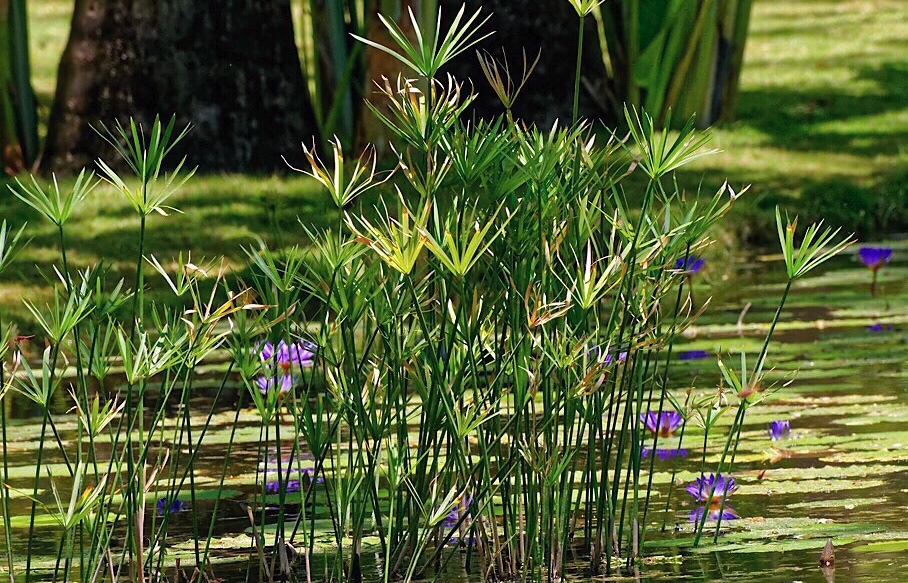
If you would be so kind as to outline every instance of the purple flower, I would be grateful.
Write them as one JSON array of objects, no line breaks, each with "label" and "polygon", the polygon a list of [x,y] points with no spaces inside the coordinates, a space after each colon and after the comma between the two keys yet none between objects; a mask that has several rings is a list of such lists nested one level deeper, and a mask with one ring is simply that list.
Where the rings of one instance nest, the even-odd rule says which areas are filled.
[{"label": "purple flower", "polygon": [[[287,493],[294,493],[300,491],[300,482],[297,480],[289,480],[284,483],[284,491]],[[266,492],[269,494],[279,494],[281,485],[279,481],[275,481],[266,483]]]},{"label": "purple flower", "polygon": [[470,504],[472,503],[472,497],[467,494],[461,496],[456,504],[445,518],[441,524],[446,528],[452,528],[456,526],[462,515],[468,513]]},{"label": "purple flower", "polygon": [[260,376],[255,379],[255,383],[258,387],[261,393],[265,394],[269,392],[272,388],[277,387],[280,393],[285,393],[291,390],[296,380],[288,374],[281,377],[268,377]]},{"label": "purple flower", "polygon": [[[315,472],[315,468],[307,468],[291,469],[289,473],[286,467],[279,471],[285,474],[295,476],[300,475],[305,476],[309,482],[321,483],[325,482],[323,477],[314,478]],[[300,480],[288,480],[285,484],[288,493],[298,491],[300,487]],[[269,493],[278,493],[279,482],[276,480],[266,483],[266,491]],[[267,474],[277,473],[279,470],[275,467],[269,467]]]},{"label": "purple flower", "polygon": [[281,340],[276,347],[270,342],[265,342],[259,345],[259,353],[261,360],[265,363],[276,362],[278,366],[282,368],[286,375],[294,365],[296,368],[312,367],[314,363],[314,351],[316,347],[310,343],[304,342],[287,344],[285,341]]},{"label": "purple flower", "polygon": [[[713,521],[717,521],[719,517],[720,508],[722,512],[721,520],[733,520],[739,518],[735,511],[732,507],[727,505],[727,503],[723,510],[720,504],[714,509],[710,506],[708,520]],[[689,519],[690,522],[697,523],[701,521],[703,513],[706,510],[702,507],[690,512]]]},{"label": "purple flower", "polygon": [[[676,458],[682,458],[688,455],[688,450],[683,448],[657,448],[655,451],[656,456],[660,461],[664,461]],[[648,448],[644,447],[641,453],[641,457],[645,459],[651,455],[653,451]]]},{"label": "purple flower", "polygon": [[885,324],[877,323],[867,327],[867,330],[871,332],[887,332],[893,330],[893,326],[890,324]]},{"label": "purple flower", "polygon": [[701,359],[709,358],[710,354],[706,351],[700,350],[693,350],[691,351],[683,351],[679,353],[679,360],[683,361],[687,361]]},{"label": "purple flower", "polygon": [[711,474],[707,477],[699,477],[686,487],[686,491],[698,502],[705,505],[691,512],[690,521],[694,522],[702,519],[703,513],[708,511],[708,520],[718,520],[720,516],[724,521],[737,518],[734,509],[726,504],[727,498],[738,489],[734,478]]},{"label": "purple flower", "polygon": [[157,501],[157,513],[160,517],[166,514],[175,513],[188,509],[188,504],[175,498],[171,503],[168,498],[164,497]]},{"label": "purple flower", "polygon": [[692,495],[698,502],[713,502],[717,497],[721,503],[721,500],[738,489],[734,478],[729,477],[727,478],[721,474],[711,474],[707,477],[699,477],[693,482],[686,487],[686,491]]},{"label": "purple flower", "polygon": [[[587,357],[598,359],[602,358],[602,362],[606,366],[610,366],[614,359],[614,353],[611,351],[605,354],[604,359],[602,357],[603,349],[596,345],[592,345],[587,352]],[[628,355],[628,351],[620,351],[617,355],[617,361],[622,362],[626,360]]]},{"label": "purple flower", "polygon": [[677,259],[674,265],[674,269],[687,272],[692,274],[700,271],[705,264],[705,260],[694,256],[689,256],[689,257]]},{"label": "purple flower", "polygon": [[678,412],[673,411],[662,411],[661,413],[650,411],[645,413],[641,413],[640,418],[641,421],[651,433],[657,434],[661,437],[670,437],[674,431],[678,429],[682,424],[683,418]]},{"label": "purple flower", "polygon": [[790,422],[786,420],[780,421],[772,421],[767,427],[771,441],[778,441],[790,438]]},{"label": "purple flower", "polygon": [[891,258],[892,252],[891,248],[885,247],[863,247],[859,249],[858,255],[862,263],[874,272],[876,272],[889,262]]}]

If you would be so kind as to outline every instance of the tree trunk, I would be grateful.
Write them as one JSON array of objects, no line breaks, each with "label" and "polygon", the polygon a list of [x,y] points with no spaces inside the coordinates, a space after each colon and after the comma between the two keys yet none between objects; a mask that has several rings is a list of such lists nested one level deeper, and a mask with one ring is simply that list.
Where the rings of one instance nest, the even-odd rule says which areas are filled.
[{"label": "tree trunk", "polygon": [[[493,15],[482,30],[495,33],[475,48],[487,51],[499,60],[503,59],[502,48],[517,84],[522,70],[522,50],[526,51],[528,60],[531,64],[541,49],[539,63],[517,100],[513,112],[516,117],[550,127],[557,118],[563,125],[571,122],[579,19],[575,10],[567,0],[542,0],[524,3],[511,0],[466,0],[467,10],[470,14],[481,7],[484,13]],[[585,25],[580,111],[582,117],[601,117],[609,111],[609,101],[599,86],[606,75],[601,56],[595,22],[592,17],[587,17]],[[474,49],[461,55],[448,69],[461,80],[471,79],[478,95],[473,107],[476,114],[484,118],[502,112],[503,108],[482,74]],[[464,0],[440,0],[443,32],[446,28]]]},{"label": "tree trunk", "polygon": [[315,125],[294,38],[289,0],[76,0],[70,37],[59,67],[58,81],[41,168],[50,171],[75,171],[110,153],[106,145],[89,126],[134,118],[147,124],[158,114],[176,114],[180,122],[192,123],[195,129],[185,144],[190,163],[199,165],[201,171],[270,171],[284,167],[281,155],[297,157],[300,142],[310,141]]},{"label": "tree trunk", "polygon": [[22,150],[16,130],[15,115],[15,102],[12,64],[13,60],[11,38],[10,6],[8,0],[0,0],[0,153],[4,172],[14,175],[22,171],[25,165]]}]

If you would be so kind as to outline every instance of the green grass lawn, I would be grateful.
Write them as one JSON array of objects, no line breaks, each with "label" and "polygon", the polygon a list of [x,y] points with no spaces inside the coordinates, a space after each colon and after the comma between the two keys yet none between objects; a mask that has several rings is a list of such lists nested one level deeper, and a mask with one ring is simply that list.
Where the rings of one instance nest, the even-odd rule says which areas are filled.
[{"label": "green grass lawn", "polygon": [[[193,263],[201,264],[203,260],[219,261],[222,256],[230,267],[241,267],[246,257],[244,248],[256,248],[261,240],[270,245],[288,245],[300,242],[302,229],[296,217],[306,217],[307,223],[320,226],[323,221],[336,220],[326,205],[330,201],[317,195],[314,181],[301,177],[253,177],[230,175],[196,177],[168,202],[181,211],[165,217],[153,213],[148,219],[146,230],[146,255],[153,254],[167,267],[178,253],[192,252]],[[68,259],[72,265],[90,265],[102,261],[124,277],[132,278],[138,249],[139,219],[124,198],[107,185],[101,185],[81,206],[65,227]],[[0,198],[0,216],[11,220],[17,227],[28,220],[27,234],[34,238],[0,283],[0,307],[15,319],[31,320],[20,300],[25,298],[42,303],[52,297],[46,278],[53,277],[53,266],[61,264],[57,229],[11,195]],[[132,279],[127,279],[126,286],[132,288]]]},{"label": "green grass lawn", "polygon": [[724,152],[698,162],[686,178],[691,182],[705,171],[708,183],[727,177],[734,184],[753,184],[751,204],[756,221],[741,221],[759,228],[765,225],[765,211],[780,201],[812,219],[823,218],[856,230],[865,239],[879,238],[879,231],[903,230],[908,222],[908,17],[908,2],[893,0],[756,0],[746,55],[737,122],[716,129],[714,144]]},{"label": "green grass lawn", "polygon": [[[887,229],[902,229],[908,222],[908,50],[908,3],[903,0],[756,0],[740,97],[738,121],[714,130],[714,144],[722,153],[699,161],[681,176],[685,185],[716,189],[727,176],[732,185],[754,184],[748,202],[735,212],[733,223],[748,238],[765,241],[774,237],[767,213],[778,201],[810,218],[826,217],[831,223],[857,229],[864,238],[872,239]],[[310,223],[329,220],[323,200],[312,181],[299,177],[214,176],[195,178],[173,202],[186,214],[150,218],[148,249],[163,259],[191,249],[195,258],[225,256],[231,261],[243,260],[241,245],[252,245],[258,236],[277,244],[297,242],[301,233],[297,218]],[[124,274],[132,273],[138,224],[125,203],[110,190],[101,187],[68,226],[72,260],[83,265],[103,258]],[[58,257],[54,231],[10,196],[0,196],[0,215],[18,224],[29,219],[29,231],[35,238],[0,291],[0,306],[20,316],[19,298],[48,296],[47,283],[34,272],[35,263],[47,272]],[[29,3],[34,84],[39,99],[42,126],[49,112],[58,62],[68,34],[72,0],[45,0]]]}]

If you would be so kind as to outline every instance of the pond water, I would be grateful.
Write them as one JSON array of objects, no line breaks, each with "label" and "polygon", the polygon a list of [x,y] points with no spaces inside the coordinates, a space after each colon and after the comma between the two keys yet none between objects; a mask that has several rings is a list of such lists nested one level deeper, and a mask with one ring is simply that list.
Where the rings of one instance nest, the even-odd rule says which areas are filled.
[{"label": "pond water", "polygon": [[[683,457],[663,452],[655,458],[654,495],[642,565],[594,580],[787,582],[802,581],[876,582],[902,580],[908,566],[908,321],[908,261],[900,261],[908,252],[896,247],[894,261],[881,271],[876,295],[870,295],[870,273],[849,253],[795,285],[770,352],[768,377],[779,391],[748,413],[733,471],[739,487],[730,500],[739,519],[724,521],[714,544],[712,529],[705,543],[692,549],[689,516],[695,504],[683,487],[700,473],[703,432],[692,425],[680,444],[676,436],[662,442],[660,447],[687,450]],[[219,497],[213,544],[214,572],[225,581],[259,580],[256,571],[247,572],[249,519],[244,505],[261,486],[263,459],[274,465],[275,451],[261,451],[258,419],[247,406],[237,417],[234,408],[241,392],[238,386],[222,401],[226,406],[215,414],[196,464],[196,515],[206,528]],[[696,301],[713,298],[710,308],[689,332],[672,367],[672,387],[680,396],[689,385],[697,392],[714,392],[719,378],[714,354],[745,350],[755,355],[782,289],[777,257],[767,257],[726,274],[717,259],[693,282]],[[33,408],[12,396],[5,401],[10,418],[11,486],[24,489],[31,487],[40,422]],[[209,377],[200,378],[192,404],[194,414],[205,418],[224,362],[211,364]],[[191,511],[172,514],[168,540],[187,553],[194,547]],[[24,556],[30,501],[18,495],[12,501],[15,554]],[[53,562],[58,536],[50,526],[39,537],[35,562]],[[706,449],[706,473],[715,469],[725,440],[720,429]],[[828,537],[836,544],[835,570],[820,570],[817,562]],[[771,442],[766,425],[780,420],[790,421],[790,437]],[[440,578],[444,581],[476,581],[452,560]],[[224,490],[217,490],[230,432],[236,430]],[[61,415],[57,426],[64,442],[74,437],[74,419]],[[586,562],[579,558],[566,574],[572,580],[588,580]],[[668,513],[662,513],[673,471],[676,484]],[[62,459],[51,454],[45,461],[63,475]],[[298,463],[304,473],[313,463],[304,456]],[[313,572],[319,573],[319,557],[313,557]]]}]

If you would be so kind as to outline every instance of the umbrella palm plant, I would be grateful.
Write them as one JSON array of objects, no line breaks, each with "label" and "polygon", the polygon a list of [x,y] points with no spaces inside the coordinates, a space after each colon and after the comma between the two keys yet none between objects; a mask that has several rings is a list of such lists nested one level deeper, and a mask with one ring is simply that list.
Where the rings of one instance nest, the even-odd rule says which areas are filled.
[{"label": "umbrella palm plant", "polygon": [[[379,117],[392,139],[399,174],[393,182],[371,170],[370,156],[344,168],[341,140],[333,140],[331,157],[309,153],[309,169],[336,207],[331,230],[307,224],[301,243],[281,249],[251,248],[241,274],[180,258],[175,270],[146,251],[144,221],[138,225],[135,292],[105,282],[105,270],[66,271],[46,308],[27,303],[48,344],[39,365],[13,343],[9,382],[0,366],[0,384],[33,401],[43,415],[36,470],[16,483],[32,504],[27,527],[4,520],[9,564],[25,572],[26,583],[39,577],[40,529],[52,522],[60,533],[57,563],[80,580],[160,580],[184,561],[210,580],[215,530],[242,523],[237,542],[260,581],[289,580],[297,569],[309,580],[361,581],[371,553],[385,582],[432,578],[457,559],[481,580],[562,578],[571,555],[587,558],[593,571],[637,563],[648,528],[655,462],[645,456],[678,429],[680,439],[699,413],[703,425],[701,479],[693,494],[710,512],[695,513],[698,543],[710,517],[732,519],[724,498],[741,484],[730,475],[746,413],[769,393],[760,381],[791,284],[847,246],[836,231],[813,226],[798,234],[794,221],[777,220],[788,282],[754,368],[718,366],[731,394],[721,384],[715,398],[684,398],[668,382],[673,344],[707,307],[692,308],[684,265],[711,243],[709,232],[741,195],[723,183],[713,195],[681,192],[672,173],[703,154],[705,141],[689,122],[673,133],[634,107],[624,113],[630,137],[598,143],[585,121],[544,130],[503,115],[488,123],[467,122],[463,107],[472,97],[459,81],[433,78],[442,63],[483,33],[477,13],[465,12],[437,44],[399,35],[386,52],[417,70],[382,93],[394,114]],[[101,171],[141,219],[168,221],[165,203],[192,172],[160,174],[155,170],[181,132],[157,119],[148,133],[131,123],[110,135],[135,176],[121,177],[102,164]],[[90,195],[35,187],[18,194],[61,229],[68,211]],[[80,421],[61,439],[62,409],[51,407],[52,395],[69,394]],[[18,231],[0,225],[0,272],[19,241]],[[707,448],[718,432],[725,449],[711,480],[706,477]],[[227,413],[227,442],[209,437],[218,413]],[[154,285],[170,297],[165,307],[143,300]],[[68,507],[61,494],[64,468],[73,486]],[[10,543],[12,530],[25,530],[27,546]],[[202,406],[194,396],[207,385],[213,398]],[[43,469],[47,459],[64,460],[55,475]],[[738,410],[730,426],[716,423],[732,407]],[[196,462],[224,457],[206,472]],[[158,275],[144,279],[146,261]],[[11,490],[3,488],[4,517]],[[4,439],[4,476],[10,455]],[[116,310],[132,297],[132,310]],[[60,231],[61,260],[67,240]],[[252,456],[252,472],[240,471]],[[634,170],[642,180],[624,180]]]}]

